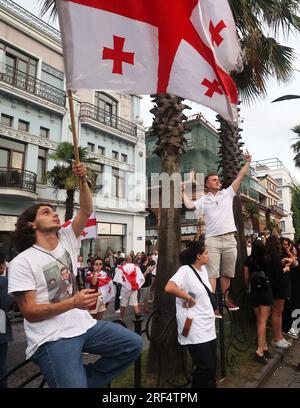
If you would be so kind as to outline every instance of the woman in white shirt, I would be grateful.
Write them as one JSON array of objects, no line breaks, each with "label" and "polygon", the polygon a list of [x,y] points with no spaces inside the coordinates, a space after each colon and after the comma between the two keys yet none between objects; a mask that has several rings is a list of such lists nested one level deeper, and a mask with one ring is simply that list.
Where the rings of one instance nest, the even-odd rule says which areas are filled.
[{"label": "woman in white shirt", "polygon": [[[207,291],[204,286],[211,290],[209,281],[207,271],[204,265],[208,263],[208,253],[203,242],[198,241],[191,244],[191,246],[180,254],[180,258],[182,265],[166,285],[165,291],[176,296],[176,313],[178,329],[178,340],[180,344],[187,345],[195,367],[192,379],[192,388],[216,388],[216,342],[215,319],[214,311]],[[188,335],[183,331],[187,318],[192,319],[192,323]],[[200,276],[202,283],[197,276],[196,273]]]}]

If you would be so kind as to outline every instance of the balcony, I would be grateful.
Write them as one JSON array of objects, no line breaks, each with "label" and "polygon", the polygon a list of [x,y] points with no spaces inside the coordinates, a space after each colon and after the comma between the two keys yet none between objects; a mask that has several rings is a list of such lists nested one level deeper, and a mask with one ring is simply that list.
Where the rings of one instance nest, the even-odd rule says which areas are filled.
[{"label": "balcony", "polygon": [[283,216],[287,216],[288,215],[287,211],[286,211],[282,208],[276,205],[272,205],[270,208],[274,211],[275,211]]},{"label": "balcony", "polygon": [[65,98],[66,96],[64,91],[25,73],[21,71],[15,69],[5,64],[3,70],[3,64],[0,64],[0,81],[4,82],[16,88],[27,92],[62,107],[65,107]]},{"label": "balcony", "polygon": [[34,200],[37,198],[36,187],[36,183],[37,175],[30,171],[14,168],[0,167],[0,195],[13,196],[21,196],[25,198],[25,199]]},{"label": "balcony", "polygon": [[118,116],[112,114],[96,106],[89,103],[83,102],[85,103],[81,103],[80,114],[80,118],[83,123],[87,119],[91,119],[95,121],[110,127],[116,129],[125,134],[136,137],[137,135],[137,126],[133,123],[126,120]]}]

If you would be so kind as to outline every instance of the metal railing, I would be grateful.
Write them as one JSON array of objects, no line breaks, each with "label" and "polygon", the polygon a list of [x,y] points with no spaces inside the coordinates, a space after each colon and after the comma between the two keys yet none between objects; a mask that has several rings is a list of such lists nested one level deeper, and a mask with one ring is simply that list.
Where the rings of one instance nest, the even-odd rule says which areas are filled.
[{"label": "metal railing", "polygon": [[7,188],[16,188],[22,190],[24,190],[35,193],[36,191],[36,185],[37,175],[33,172],[21,169],[14,168],[0,167],[0,188],[6,187]]},{"label": "metal railing", "polygon": [[51,102],[64,107],[65,103],[66,96],[64,91],[23,72],[9,66],[5,64],[0,64],[0,80],[8,84],[44,99]]},{"label": "metal railing", "polygon": [[116,115],[110,113],[96,106],[86,102],[82,102],[80,110],[80,119],[90,119],[94,120],[103,124],[117,129],[122,132],[137,137],[137,126],[133,123],[126,120]]},{"label": "metal railing", "polygon": [[57,41],[61,42],[60,32],[44,21],[19,5],[14,2],[10,0],[0,0],[0,5],[4,7],[24,21],[28,24],[35,28],[39,29],[55,38]]}]

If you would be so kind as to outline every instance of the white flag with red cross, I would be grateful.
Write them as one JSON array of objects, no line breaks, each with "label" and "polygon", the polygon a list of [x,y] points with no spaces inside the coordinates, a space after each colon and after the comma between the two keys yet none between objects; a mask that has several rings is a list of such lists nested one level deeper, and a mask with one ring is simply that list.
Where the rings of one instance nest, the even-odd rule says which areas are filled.
[{"label": "white flag with red cross", "polygon": [[72,90],[85,89],[114,90],[125,93],[145,94],[170,93],[195,101],[211,108],[220,114],[228,121],[234,121],[236,117],[236,106],[238,102],[238,93],[230,72],[241,68],[240,46],[233,17],[227,0],[71,0],[58,0],[58,8],[64,53],[67,88]]},{"label": "white flag with red cross", "polygon": [[[83,231],[82,231],[80,236],[81,240],[93,238],[97,238],[97,224],[96,219],[94,211],[90,216]],[[73,220],[69,220],[62,224],[62,228],[65,228],[71,225],[72,221]]]}]

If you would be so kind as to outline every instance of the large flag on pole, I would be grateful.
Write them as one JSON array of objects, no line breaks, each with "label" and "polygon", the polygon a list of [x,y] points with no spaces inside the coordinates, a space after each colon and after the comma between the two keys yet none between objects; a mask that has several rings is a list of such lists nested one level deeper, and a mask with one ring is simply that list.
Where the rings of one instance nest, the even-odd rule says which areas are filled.
[{"label": "large flag on pole", "polygon": [[114,90],[125,93],[152,94],[168,92],[202,104],[211,108],[222,115],[226,120],[234,121],[236,117],[236,108],[238,97],[236,86],[229,73],[241,67],[240,47],[233,17],[227,0],[71,0],[57,0],[64,52],[67,88],[72,90],[85,89]]},{"label": "large flag on pole", "polygon": [[[81,240],[83,240],[93,238],[97,238],[97,224],[95,215],[94,210],[93,212],[90,216],[83,230],[80,235]],[[60,227],[65,228],[66,228],[70,226],[72,222],[72,220],[68,220]]]}]

